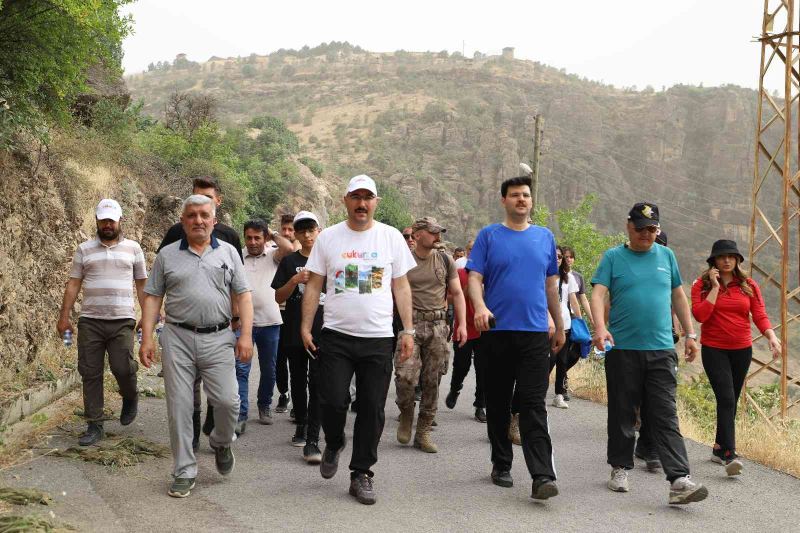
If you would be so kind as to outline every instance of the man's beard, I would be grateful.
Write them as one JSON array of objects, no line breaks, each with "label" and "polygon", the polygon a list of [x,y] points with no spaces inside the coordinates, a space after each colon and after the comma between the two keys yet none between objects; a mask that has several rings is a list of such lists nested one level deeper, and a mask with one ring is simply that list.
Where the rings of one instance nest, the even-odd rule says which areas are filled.
[{"label": "man's beard", "polygon": [[98,237],[102,240],[109,241],[117,239],[120,233],[120,230],[104,230],[98,229],[97,232]]}]

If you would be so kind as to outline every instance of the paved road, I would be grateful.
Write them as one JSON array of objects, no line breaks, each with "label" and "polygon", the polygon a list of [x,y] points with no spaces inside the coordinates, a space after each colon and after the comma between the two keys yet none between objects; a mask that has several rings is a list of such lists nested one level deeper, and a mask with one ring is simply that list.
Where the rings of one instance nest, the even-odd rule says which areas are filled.
[{"label": "paved road", "polygon": [[[661,474],[648,474],[640,464],[630,475],[632,493],[612,493],[604,487],[610,470],[605,463],[605,407],[573,399],[570,410],[549,410],[561,495],[545,503],[530,500],[530,481],[520,452],[512,470],[516,485],[508,490],[491,485],[488,442],[485,427],[471,418],[472,376],[455,410],[441,409],[434,437],[441,452],[429,455],[395,442],[396,414],[392,390],[387,406],[387,422],[375,470],[378,501],[374,506],[362,506],[347,495],[349,450],[342,457],[343,468],[333,480],[322,479],[317,468],[303,463],[300,449],[288,445],[295,427],[281,414],[273,426],[248,425],[247,432],[235,445],[236,471],[226,479],[217,474],[206,438],[199,453],[200,472],[197,487],[189,498],[180,500],[166,496],[171,459],[154,460],[137,467],[118,471],[69,459],[45,457],[0,474],[0,484],[40,487],[54,495],[56,502],[50,508],[57,518],[84,531],[358,531],[638,531],[797,531],[800,520],[800,480],[748,462],[740,478],[727,478],[718,466],[708,461],[709,448],[690,442],[689,451],[694,475],[710,488],[710,497],[703,503],[680,507],[667,506],[668,485]],[[109,422],[106,429],[121,434],[137,434],[167,445],[166,412],[163,399],[143,399],[137,421],[126,429]],[[62,439],[53,445],[71,443]]]}]

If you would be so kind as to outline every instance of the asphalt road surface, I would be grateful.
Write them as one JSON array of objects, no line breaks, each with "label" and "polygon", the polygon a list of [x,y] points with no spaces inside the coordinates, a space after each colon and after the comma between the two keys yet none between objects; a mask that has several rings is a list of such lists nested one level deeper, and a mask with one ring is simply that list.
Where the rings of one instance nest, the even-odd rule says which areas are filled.
[{"label": "asphalt road surface", "polygon": [[[604,406],[573,399],[568,410],[548,408],[561,495],[544,503],[530,499],[530,481],[520,449],[515,447],[514,488],[495,487],[488,478],[491,469],[486,426],[472,419],[473,377],[471,373],[457,405],[452,411],[443,406],[450,375],[443,380],[437,429],[432,433],[440,453],[428,454],[396,442],[397,415],[392,384],[386,409],[387,421],[380,447],[375,482],[378,501],[374,506],[362,506],[347,494],[350,446],[342,455],[339,473],[331,480],[323,480],[317,467],[304,464],[300,449],[289,445],[294,429],[286,414],[276,416],[276,424],[266,427],[251,419],[245,434],[235,444],[236,468],[226,479],[215,471],[213,454],[204,436],[201,442],[197,486],[186,500],[167,497],[171,459],[154,459],[136,467],[116,470],[75,460],[46,456],[0,473],[0,485],[37,487],[53,494],[55,504],[34,512],[54,512],[56,519],[84,531],[112,532],[205,531],[458,531],[659,531],[798,531],[800,520],[800,480],[746,461],[742,476],[728,479],[719,465],[709,462],[710,448],[689,441],[688,446],[693,477],[707,485],[711,494],[705,502],[683,506],[667,506],[668,485],[662,474],[648,473],[640,462],[630,474],[631,493],[612,493],[604,486],[611,470],[605,461],[606,414]],[[168,445],[165,403],[159,398],[142,398],[138,420],[124,429],[116,422],[106,422],[106,430],[122,435],[135,434]],[[52,446],[69,446],[75,437],[55,437]],[[348,432],[352,429],[353,415],[349,415]],[[253,384],[258,375],[254,366]]]}]

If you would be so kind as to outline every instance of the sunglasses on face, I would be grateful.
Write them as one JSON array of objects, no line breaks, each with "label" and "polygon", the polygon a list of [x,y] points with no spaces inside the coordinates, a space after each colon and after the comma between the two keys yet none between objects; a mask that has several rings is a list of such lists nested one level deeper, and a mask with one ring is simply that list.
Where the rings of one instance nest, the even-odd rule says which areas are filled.
[{"label": "sunglasses on face", "polygon": [[655,226],[647,226],[643,228],[634,228],[637,233],[641,233],[644,231],[646,231],[652,234],[655,234],[658,230],[659,228]]},{"label": "sunglasses on face", "polygon": [[560,259],[558,260],[562,259],[563,256],[561,254],[557,254],[557,259]]},{"label": "sunglasses on face", "polygon": [[413,235],[411,234],[403,234],[403,238],[406,240],[413,240]]}]

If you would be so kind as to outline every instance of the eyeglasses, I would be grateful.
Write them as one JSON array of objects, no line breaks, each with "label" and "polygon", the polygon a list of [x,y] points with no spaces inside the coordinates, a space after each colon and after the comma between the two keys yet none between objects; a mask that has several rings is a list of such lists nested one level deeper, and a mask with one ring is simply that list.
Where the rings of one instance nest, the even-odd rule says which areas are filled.
[{"label": "eyeglasses", "polygon": [[348,199],[355,201],[369,201],[373,200],[377,198],[377,196],[371,194],[367,195],[364,195],[352,194],[347,196]]},{"label": "eyeglasses", "polygon": [[403,238],[406,240],[413,240],[414,238],[412,234],[403,234]]},{"label": "eyeglasses", "polygon": [[654,234],[660,229],[656,226],[647,226],[643,228],[634,228],[637,233],[641,233],[646,230],[647,231],[652,234]]}]

